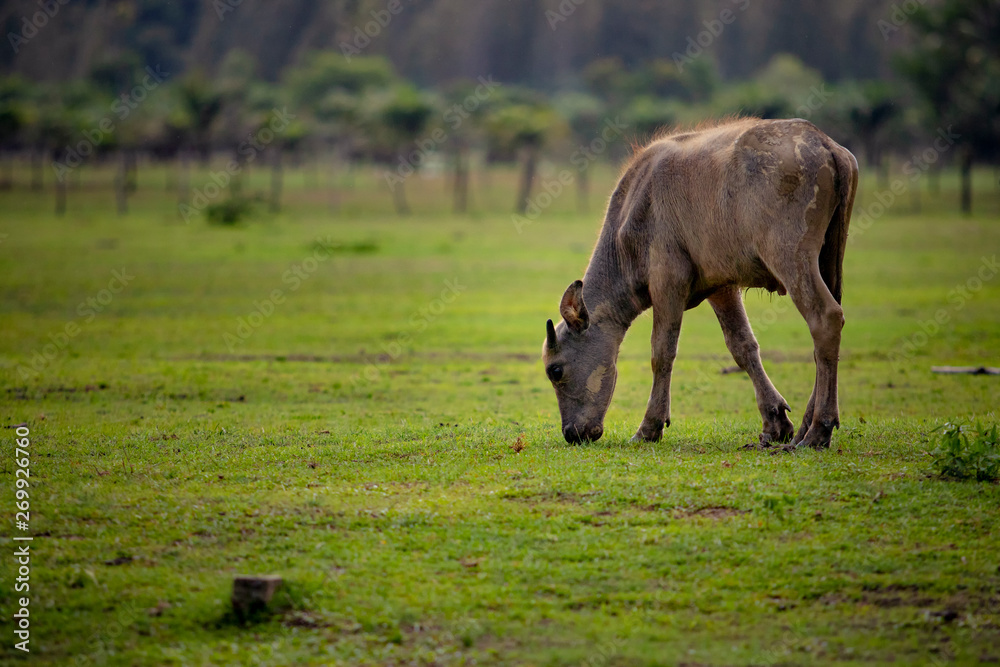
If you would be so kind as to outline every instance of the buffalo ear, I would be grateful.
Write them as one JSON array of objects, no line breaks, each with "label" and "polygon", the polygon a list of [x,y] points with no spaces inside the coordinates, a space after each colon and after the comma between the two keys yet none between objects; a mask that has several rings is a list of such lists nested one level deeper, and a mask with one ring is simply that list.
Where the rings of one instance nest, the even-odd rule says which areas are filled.
[{"label": "buffalo ear", "polygon": [[554,324],[550,318],[546,323],[547,347],[550,350],[556,350],[558,346]]},{"label": "buffalo ear", "polygon": [[583,284],[581,280],[577,280],[568,287],[562,298],[560,306],[560,313],[570,330],[576,333],[581,333],[586,330],[589,325],[589,314],[583,296]]}]

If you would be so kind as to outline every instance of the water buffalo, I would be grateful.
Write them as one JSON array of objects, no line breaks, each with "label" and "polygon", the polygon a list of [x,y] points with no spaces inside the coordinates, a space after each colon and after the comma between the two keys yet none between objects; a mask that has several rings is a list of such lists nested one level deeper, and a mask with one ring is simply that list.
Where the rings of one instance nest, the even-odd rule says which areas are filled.
[{"label": "water buffalo", "polygon": [[[571,284],[560,301],[561,323],[548,322],[543,357],[546,373],[556,391],[564,436],[569,443],[600,439],[617,378],[616,362],[620,345],[632,321],[647,308],[653,307],[652,352],[653,386],[644,418],[633,440],[658,441],[669,422],[670,380],[684,311],[707,299],[716,313],[728,347],[738,365],[751,376],[763,425],[760,443],[783,442],[818,448],[829,446],[833,428],[839,426],[837,370],[844,315],[841,307],[843,258],[858,178],[856,157],[807,121],[742,118],[663,136],[634,152],[610,199],[604,223],[583,280]],[[766,375],[740,294],[744,288],[758,288],[789,295],[808,325],[813,339],[816,376],[814,387],[797,433],[785,412],[791,409]]]}]

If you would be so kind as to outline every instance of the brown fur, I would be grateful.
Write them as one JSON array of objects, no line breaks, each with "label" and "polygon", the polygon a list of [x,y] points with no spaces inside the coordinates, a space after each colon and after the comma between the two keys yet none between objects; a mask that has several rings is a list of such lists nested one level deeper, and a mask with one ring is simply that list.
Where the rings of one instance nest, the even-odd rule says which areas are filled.
[{"label": "brown fur", "polygon": [[653,307],[653,389],[637,439],[658,440],[669,421],[670,379],[683,312],[707,299],[715,310],[733,358],[751,376],[764,425],[761,441],[786,441],[794,435],[787,404],[771,383],[761,365],[759,351],[743,307],[740,288],[761,288],[789,295],[807,322],[814,341],[818,376],[794,443],[818,447],[829,445],[832,429],[838,425],[837,368],[843,313],[841,307],[843,258],[858,174],[855,157],[806,121],[739,118],[692,130],[671,131],[635,153],[625,168],[610,201],[602,230],[583,281],[569,286],[559,308],[564,321],[548,333],[542,356],[559,401],[566,440],[599,439],[614,386],[618,348],[631,322],[646,308]]},{"label": "brown fur", "polygon": [[684,141],[702,132],[713,130],[717,128],[747,121],[761,122],[760,118],[735,114],[716,118],[703,119],[691,124],[681,124],[662,127],[654,132],[651,138],[645,143],[634,141],[631,146],[632,151],[629,157],[623,164],[619,176],[620,177],[628,170],[639,157],[651,144],[667,139]]}]

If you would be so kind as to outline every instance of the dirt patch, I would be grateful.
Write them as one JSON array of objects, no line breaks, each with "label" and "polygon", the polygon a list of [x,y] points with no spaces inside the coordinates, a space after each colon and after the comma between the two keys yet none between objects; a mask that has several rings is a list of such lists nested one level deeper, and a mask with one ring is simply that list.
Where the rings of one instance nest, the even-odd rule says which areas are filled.
[{"label": "dirt patch", "polygon": [[291,627],[311,629],[330,628],[336,628],[342,632],[353,633],[360,631],[360,625],[347,625],[339,623],[336,620],[328,618],[322,615],[302,610],[295,610],[286,614],[283,620],[284,625]]},{"label": "dirt patch", "polygon": [[97,384],[88,384],[81,387],[67,386],[53,386],[43,387],[37,390],[33,393],[29,393],[27,387],[17,387],[7,388],[6,392],[13,400],[34,400],[40,398],[46,398],[53,394],[68,396],[74,394],[101,391],[108,389],[109,385],[103,381]]},{"label": "dirt patch", "polygon": [[[239,362],[252,362],[257,361],[280,362],[351,364],[366,364],[376,362],[383,364],[395,363],[398,359],[386,354],[371,354],[361,350],[358,354],[348,355],[273,354],[214,354],[184,355],[172,357],[172,361]],[[459,360],[464,361],[494,362],[499,361],[533,362],[537,360],[537,355],[522,353],[445,353],[433,352],[409,353],[405,356],[409,360],[444,360],[450,362]]]},{"label": "dirt patch", "polygon": [[530,504],[537,504],[547,502],[569,504],[583,504],[591,502],[587,499],[597,495],[597,491],[582,493],[578,493],[555,490],[544,490],[516,489],[507,492],[502,497],[503,499],[524,502]]},{"label": "dirt patch", "polygon": [[241,362],[267,361],[272,362],[297,362],[320,363],[367,363],[372,358],[368,355],[319,355],[297,354],[276,355],[262,354],[202,354],[198,355],[186,355],[173,357],[173,361]]},{"label": "dirt patch", "polygon": [[578,520],[580,523],[594,527],[601,527],[606,525],[610,522],[604,519],[617,516],[615,512],[605,510],[593,513],[593,514],[581,516]]},{"label": "dirt patch", "polygon": [[824,605],[857,605],[877,607],[885,609],[907,607],[922,609],[927,612],[928,617],[944,623],[950,623],[965,614],[994,614],[1000,611],[1000,598],[994,590],[966,591],[937,595],[918,586],[892,584],[882,587],[867,587],[855,592],[838,592],[828,593],[818,600]]},{"label": "dirt patch", "polygon": [[[762,360],[778,363],[793,363],[814,364],[814,360],[811,354],[795,354],[773,349],[762,349],[760,352]],[[727,366],[732,361],[731,357],[714,354],[697,354],[693,355],[688,355],[687,358],[703,361],[719,362],[721,366]],[[846,350],[840,354],[842,361],[846,356]]]},{"label": "dirt patch", "polygon": [[130,555],[120,555],[113,559],[104,561],[104,565],[109,566],[118,566],[130,564],[134,561],[134,557]]},{"label": "dirt patch", "polygon": [[766,442],[760,441],[749,443],[738,448],[742,451],[754,451],[765,452],[771,455],[789,454],[797,451],[798,446],[791,443],[783,443],[770,441]]},{"label": "dirt patch", "polygon": [[742,510],[738,508],[722,506],[711,506],[694,509],[686,508],[682,508],[675,511],[675,517],[679,518],[702,517],[712,519],[722,519],[745,514],[750,510]]}]

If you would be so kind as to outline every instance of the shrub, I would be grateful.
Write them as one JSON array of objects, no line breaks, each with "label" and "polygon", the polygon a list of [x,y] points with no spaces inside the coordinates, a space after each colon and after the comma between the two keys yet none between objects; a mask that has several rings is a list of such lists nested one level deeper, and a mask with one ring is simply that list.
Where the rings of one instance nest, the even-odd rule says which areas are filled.
[{"label": "shrub", "polygon": [[1000,440],[996,423],[989,429],[977,424],[975,429],[952,423],[946,423],[940,428],[941,432],[937,437],[937,447],[930,453],[934,460],[934,465],[941,476],[957,479],[974,479],[978,481],[992,481],[1000,479]]},{"label": "shrub", "polygon": [[254,205],[254,200],[246,197],[237,196],[206,206],[205,215],[208,222],[212,224],[226,225],[230,226],[238,224],[253,213]]}]

